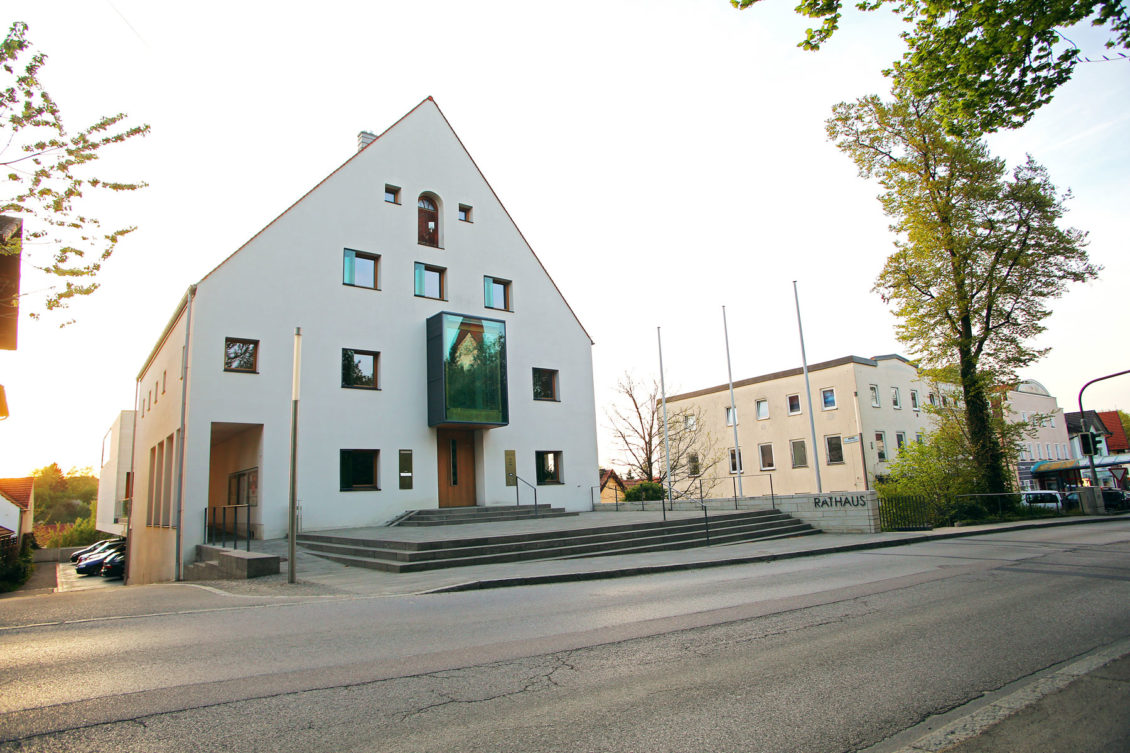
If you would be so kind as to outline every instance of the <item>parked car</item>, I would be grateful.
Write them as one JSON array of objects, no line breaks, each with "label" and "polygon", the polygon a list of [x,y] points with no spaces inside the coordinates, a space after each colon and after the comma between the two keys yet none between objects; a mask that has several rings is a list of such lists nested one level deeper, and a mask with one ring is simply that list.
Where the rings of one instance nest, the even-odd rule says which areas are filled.
[{"label": "parked car", "polygon": [[1044,490],[1021,491],[1022,501],[1030,507],[1035,507],[1055,509],[1064,509],[1065,505],[1064,495],[1061,492]]},{"label": "parked car", "polygon": [[101,569],[101,576],[108,578],[120,578],[124,577],[124,572],[126,559],[125,550],[110,555],[103,561]]},{"label": "parked car", "polygon": [[1102,491],[1102,496],[1105,508],[1109,511],[1114,510],[1124,510],[1130,508],[1130,503],[1125,492],[1115,489],[1104,488]]},{"label": "parked car", "polygon": [[102,551],[115,543],[124,542],[124,538],[119,537],[101,540],[85,548],[79,550],[71,554],[70,560],[73,564],[83,557],[87,555]]},{"label": "parked car", "polygon": [[83,574],[99,574],[104,560],[113,554],[125,551],[125,542],[119,542],[101,551],[87,555],[79,560],[75,565],[76,573]]}]

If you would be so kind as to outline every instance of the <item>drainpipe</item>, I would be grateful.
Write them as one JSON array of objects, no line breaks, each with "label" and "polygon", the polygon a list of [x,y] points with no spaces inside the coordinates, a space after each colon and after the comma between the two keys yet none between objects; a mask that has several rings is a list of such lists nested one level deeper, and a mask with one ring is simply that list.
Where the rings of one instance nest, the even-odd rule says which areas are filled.
[{"label": "drainpipe", "polygon": [[188,388],[188,368],[191,327],[192,307],[197,286],[194,284],[189,287],[186,309],[186,332],[182,355],[182,371],[181,376],[182,388],[180,417],[175,514],[176,523],[175,552],[175,581],[182,581],[183,486],[184,482],[184,464],[186,437],[186,408]]}]

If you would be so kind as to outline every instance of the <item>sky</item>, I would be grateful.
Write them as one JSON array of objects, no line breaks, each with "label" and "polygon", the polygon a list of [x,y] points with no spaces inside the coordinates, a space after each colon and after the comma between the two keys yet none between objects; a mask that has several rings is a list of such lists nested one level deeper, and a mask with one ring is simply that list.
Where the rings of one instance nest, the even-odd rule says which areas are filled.
[{"label": "sky", "polygon": [[[525,0],[275,3],[200,0],[187,6],[129,0],[5,2],[3,24],[24,20],[35,48],[49,55],[40,77],[73,131],[115,111],[152,126],[151,135],[105,152],[99,170],[110,178],[147,181],[146,190],[93,203],[104,222],[138,225],[103,268],[101,289],[60,315],[21,320],[19,350],[0,352],[0,384],[5,384],[11,417],[0,423],[0,476],[23,475],[55,461],[65,469],[100,465],[103,438],[119,411],[133,407],[136,375],[185,291],[355,152],[359,130],[382,131],[425,98],[432,95],[592,337],[601,463],[615,460],[605,414],[620,375],[659,376],[657,337],[661,331],[668,394],[726,382],[722,309],[725,305],[735,380],[801,365],[792,284],[797,281],[808,361],[908,352],[895,338],[891,312],[871,289],[893,242],[872,184],[825,138],[824,123],[835,103],[890,90],[880,71],[902,53],[893,14],[847,12],[839,32],[819,54],[796,48],[808,25],[787,0],[767,0],[741,13],[724,0],[582,0],[553,4]],[[1130,61],[1086,63],[1024,129],[990,137],[990,148],[1014,166],[1030,153],[1071,196],[1066,223],[1089,232],[1091,259],[1105,268],[1097,281],[1074,287],[1058,301],[1036,344],[1052,352],[1020,375],[1040,382],[1070,411],[1087,380],[1130,368],[1126,334],[1130,223]],[[1088,387],[1084,407],[1130,410],[1130,375]],[[1102,37],[1082,28],[1071,35],[1087,54],[1100,55]],[[25,272],[24,291],[34,296],[48,283]]]}]

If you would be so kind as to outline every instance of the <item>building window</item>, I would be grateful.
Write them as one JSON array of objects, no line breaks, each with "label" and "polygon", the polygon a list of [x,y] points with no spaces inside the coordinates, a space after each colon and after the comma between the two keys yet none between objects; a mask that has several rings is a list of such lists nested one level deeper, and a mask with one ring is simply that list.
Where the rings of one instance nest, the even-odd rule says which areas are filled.
[{"label": "building window", "polygon": [[877,452],[877,458],[879,462],[883,462],[887,459],[885,443],[885,436],[884,432],[875,432],[875,445]]},{"label": "building window", "polygon": [[438,247],[440,235],[438,205],[434,197],[422,193],[418,200],[418,243],[427,246]]},{"label": "building window", "polygon": [[379,389],[378,376],[379,352],[351,349],[342,349],[342,363],[341,381],[342,387],[364,389]]},{"label": "building window", "polygon": [[837,408],[836,397],[834,388],[825,388],[821,390],[822,408],[824,410],[832,410]]},{"label": "building window", "polygon": [[935,394],[931,391],[928,395],[928,401],[930,405],[936,407],[937,403]]},{"label": "building window", "polygon": [[225,338],[225,349],[224,370],[234,372],[257,373],[257,360],[259,341],[239,338]]},{"label": "building window", "polygon": [[920,410],[920,405],[919,398],[917,390],[912,389],[910,392],[911,402],[911,406],[913,410]]},{"label": "building window", "polygon": [[869,385],[871,400],[871,405],[874,407],[880,407],[880,400],[879,389],[877,385]]},{"label": "building window", "polygon": [[502,310],[507,311],[511,311],[511,294],[510,296],[511,285],[510,281],[488,276],[484,278],[484,303],[487,308]]},{"label": "building window", "polygon": [[1049,415],[1049,422],[1050,428],[1055,428],[1055,414],[1053,413]]},{"label": "building window", "polygon": [[737,417],[736,408],[728,405],[725,409],[726,421],[726,426],[734,426],[737,422]]},{"label": "building window", "polygon": [[827,464],[840,464],[844,463],[844,459],[841,435],[825,436],[827,455]]},{"label": "building window", "polygon": [[464,204],[458,204],[458,220],[465,222],[472,222],[472,207]]},{"label": "building window", "polygon": [[562,451],[535,451],[536,477],[537,485],[563,484],[562,467]]},{"label": "building window", "polygon": [[790,445],[792,468],[798,468],[807,467],[807,457],[805,440],[791,440]]},{"label": "building window", "polygon": [[415,266],[415,296],[446,300],[445,269],[417,262]]},{"label": "building window", "polygon": [[167,371],[162,371],[161,388],[161,394],[165,394],[166,390],[166,383]]},{"label": "building window", "polygon": [[767,420],[769,417],[769,404],[767,399],[760,399],[755,402],[756,412],[756,420]]},{"label": "building window", "polygon": [[344,249],[343,278],[343,284],[347,285],[372,289],[379,289],[378,270],[379,256],[349,249]]},{"label": "building window", "polygon": [[385,201],[389,203],[398,204],[400,203],[400,188],[386,183],[384,193]]},{"label": "building window", "polygon": [[684,427],[686,431],[693,432],[697,430],[697,416],[693,413],[688,413],[683,416]]},{"label": "building window", "polygon": [[901,432],[896,432],[896,444],[897,450],[901,450],[905,447],[906,443],[906,437],[905,433],[900,431]]},{"label": "building window", "polygon": [[539,368],[533,368],[533,369],[533,396],[535,400],[558,401],[558,370]]},{"label": "building window", "polygon": [[412,450],[399,450],[399,489],[404,490],[411,490],[413,487],[413,455]]},{"label": "building window", "polygon": [[924,432],[916,432],[916,443],[920,445],[924,444]]},{"label": "building window", "polygon": [[696,453],[688,453],[688,475],[695,478],[701,474],[701,468],[699,455]]},{"label": "building window", "polygon": [[378,479],[378,470],[379,450],[371,449],[342,449],[340,453],[340,491],[379,490]]},{"label": "building window", "polygon": [[768,443],[759,445],[760,470],[771,470],[775,469],[775,463],[772,443]]},{"label": "building window", "polygon": [[891,393],[892,404],[893,408],[897,409],[901,409],[901,400],[899,388],[897,386],[891,388],[892,392]]},{"label": "building window", "polygon": [[801,413],[801,403],[798,395],[787,395],[787,403],[788,415],[796,415]]},{"label": "building window", "polygon": [[731,474],[740,474],[743,470],[741,460],[741,452],[739,448],[736,452],[734,448],[729,448],[729,466]]}]

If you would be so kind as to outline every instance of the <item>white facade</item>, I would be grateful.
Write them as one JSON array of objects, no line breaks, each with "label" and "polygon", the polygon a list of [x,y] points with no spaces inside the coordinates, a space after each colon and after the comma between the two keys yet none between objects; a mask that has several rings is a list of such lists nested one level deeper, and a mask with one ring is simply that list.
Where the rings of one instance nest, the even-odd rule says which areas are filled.
[{"label": "white facade", "polygon": [[17,504],[10,500],[0,493],[0,527],[6,529],[14,534],[21,533],[22,516],[24,511]]},{"label": "white facade", "polygon": [[1010,423],[1028,423],[1035,429],[1034,435],[1022,439],[1017,468],[1017,479],[1022,489],[1040,489],[1031,472],[1032,465],[1042,461],[1053,460],[1066,460],[1073,457],[1065,417],[1055,398],[1039,383],[1033,380],[1025,380],[1006,393]]},{"label": "white facade", "polygon": [[[814,453],[809,407],[802,369],[798,368],[733,382],[741,463],[741,491],[744,496],[817,493],[816,461],[818,457],[821,491],[825,493],[870,490],[876,475],[885,474],[899,448],[929,431],[932,424],[925,406],[943,400],[936,387],[918,377],[917,369],[902,356],[890,355],[869,359],[851,356],[809,366],[816,444]],[[668,404],[678,409],[693,407],[699,412],[711,437],[727,455],[716,467],[715,477],[706,481],[715,494],[726,496],[737,484],[732,449],[734,443],[728,386],[724,384],[668,398]]]},{"label": "white facade", "polygon": [[[525,482],[536,485],[539,503],[586,510],[598,471],[591,347],[593,343],[430,97],[356,154],[187,292],[140,375],[134,450],[135,501],[131,518],[131,583],[177,578],[176,561],[188,563],[204,535],[206,509],[248,503],[255,537],[276,538],[286,534],[289,487],[294,333],[302,332],[297,451],[297,495],[303,531],[382,524],[406,511],[446,504],[509,505],[533,501]],[[504,323],[507,421],[491,424],[434,421],[428,394],[427,320],[444,311],[465,318],[450,354],[454,362],[488,346],[477,321]],[[375,365],[375,385],[349,385],[343,362],[356,359],[362,372]],[[428,210],[418,206],[418,198],[435,205],[434,227],[423,229]],[[234,353],[253,342],[254,358],[242,363]],[[535,369],[544,391],[534,398]]]},{"label": "white facade", "polygon": [[125,535],[126,529],[130,489],[134,419],[135,411],[125,410],[120,412],[103,439],[102,458],[99,480],[96,513],[96,526],[98,530],[118,535]]}]

